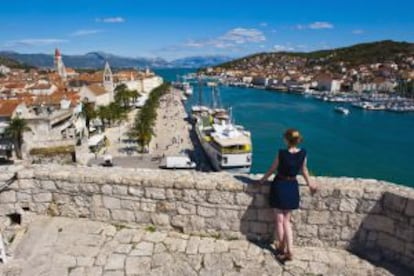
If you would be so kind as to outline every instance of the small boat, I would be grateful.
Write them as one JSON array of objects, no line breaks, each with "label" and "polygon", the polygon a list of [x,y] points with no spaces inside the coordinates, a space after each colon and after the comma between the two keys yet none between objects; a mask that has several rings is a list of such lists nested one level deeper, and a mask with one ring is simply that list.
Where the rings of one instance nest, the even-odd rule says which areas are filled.
[{"label": "small boat", "polygon": [[348,115],[350,113],[349,109],[348,109],[344,107],[343,107],[338,106],[333,109],[338,113],[340,113],[344,115]]}]

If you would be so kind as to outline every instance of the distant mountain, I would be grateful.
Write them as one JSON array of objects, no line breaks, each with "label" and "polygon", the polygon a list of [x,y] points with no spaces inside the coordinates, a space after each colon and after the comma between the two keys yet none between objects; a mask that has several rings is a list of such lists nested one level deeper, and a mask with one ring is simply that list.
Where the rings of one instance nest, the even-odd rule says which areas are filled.
[{"label": "distant mountain", "polygon": [[[107,60],[113,68],[129,68],[134,67],[143,68],[147,67],[156,68],[169,68],[173,67],[188,68],[197,68],[215,65],[230,60],[230,58],[222,56],[201,56],[178,59],[169,62],[161,58],[146,58],[140,57],[134,58],[128,57],[124,57],[102,52],[92,52],[82,55],[62,55],[63,61],[67,67],[78,68],[102,68]],[[15,52],[5,52],[0,52],[0,57],[8,58],[30,65],[37,67],[53,67],[54,59],[54,55],[42,54],[23,54]]]},{"label": "distant mountain", "polygon": [[244,70],[250,68],[264,68],[273,64],[276,65],[282,63],[287,60],[299,59],[293,62],[303,62],[305,67],[317,65],[328,65],[342,62],[352,66],[357,66],[363,64],[367,64],[380,63],[388,61],[397,62],[405,57],[414,55],[414,43],[386,40],[368,43],[364,43],[335,49],[315,51],[311,52],[276,52],[260,53],[237,59],[217,65],[216,67],[231,69],[239,69]]},{"label": "distant mountain", "polygon": [[173,67],[184,68],[196,68],[212,66],[226,62],[231,60],[232,58],[225,56],[196,56],[192,57],[188,57],[174,60],[170,62]]},{"label": "distant mountain", "polygon": [[0,65],[2,65],[6,66],[10,68],[25,69],[27,69],[31,67],[16,60],[8,57],[0,56]]}]

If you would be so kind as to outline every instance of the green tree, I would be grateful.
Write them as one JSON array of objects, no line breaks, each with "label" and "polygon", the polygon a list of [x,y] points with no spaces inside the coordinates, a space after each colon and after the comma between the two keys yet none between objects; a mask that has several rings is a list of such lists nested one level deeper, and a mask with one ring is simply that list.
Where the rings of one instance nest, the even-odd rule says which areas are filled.
[{"label": "green tree", "polygon": [[141,109],[141,110],[136,116],[134,125],[129,134],[130,138],[136,138],[140,147],[143,151],[148,145],[155,134],[153,129],[155,124],[157,113],[157,109],[159,106],[159,101],[162,96],[167,92],[169,88],[169,84],[163,84],[153,90],[150,94],[148,99],[145,104]]},{"label": "green tree", "polygon": [[82,115],[84,116],[86,125],[89,133],[90,125],[90,121],[96,118],[97,117],[97,113],[94,108],[93,104],[85,101],[82,104]]},{"label": "green tree", "polygon": [[14,143],[16,155],[18,159],[22,158],[21,148],[23,143],[23,133],[31,130],[28,126],[26,120],[22,118],[16,117],[9,122],[9,126],[6,128],[5,132],[6,136],[12,139]]}]

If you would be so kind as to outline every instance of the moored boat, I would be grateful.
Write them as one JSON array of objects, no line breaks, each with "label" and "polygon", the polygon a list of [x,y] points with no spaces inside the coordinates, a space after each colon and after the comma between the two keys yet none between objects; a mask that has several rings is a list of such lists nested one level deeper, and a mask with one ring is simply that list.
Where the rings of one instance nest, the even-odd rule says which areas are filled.
[{"label": "moored boat", "polygon": [[334,108],[335,112],[345,115],[349,115],[350,112],[349,109],[345,108],[346,107],[337,106]]},{"label": "moored boat", "polygon": [[[219,171],[223,170],[236,173],[249,173],[252,162],[252,150],[251,133],[243,128],[242,126],[233,124],[232,119],[231,108],[230,112],[216,105],[209,107],[201,105],[192,106],[192,117],[194,121],[196,135],[214,170]],[[213,97],[218,97],[217,93],[216,86],[213,86]],[[212,103],[219,103],[218,98]]]}]

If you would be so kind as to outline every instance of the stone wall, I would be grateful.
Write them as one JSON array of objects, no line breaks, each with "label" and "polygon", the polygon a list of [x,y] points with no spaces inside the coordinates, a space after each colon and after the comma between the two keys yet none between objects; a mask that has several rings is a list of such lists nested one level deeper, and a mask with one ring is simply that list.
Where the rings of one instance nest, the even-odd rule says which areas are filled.
[{"label": "stone wall", "polygon": [[[112,168],[99,168],[64,166],[39,166],[16,169],[16,178],[7,189],[0,192],[0,218],[3,224],[11,223],[5,219],[8,214],[17,213],[25,214],[31,212],[56,216],[81,217],[118,224],[123,223],[151,224],[158,228],[166,228],[178,230],[185,233],[215,236],[231,239],[245,238],[267,240],[271,239],[274,227],[273,215],[267,204],[268,185],[259,186],[248,176],[234,176],[224,173],[203,173],[183,171],[139,170]],[[295,241],[297,245],[338,247],[350,249],[365,257],[378,261],[383,260],[393,261],[414,269],[414,189],[403,187],[380,181],[348,178],[331,178],[315,177],[321,188],[317,195],[311,196],[306,186],[301,186],[302,208],[294,213]]]}]

